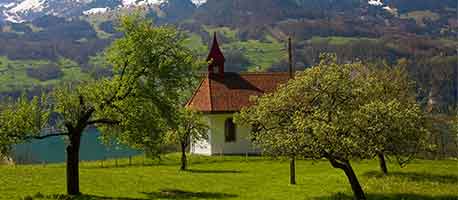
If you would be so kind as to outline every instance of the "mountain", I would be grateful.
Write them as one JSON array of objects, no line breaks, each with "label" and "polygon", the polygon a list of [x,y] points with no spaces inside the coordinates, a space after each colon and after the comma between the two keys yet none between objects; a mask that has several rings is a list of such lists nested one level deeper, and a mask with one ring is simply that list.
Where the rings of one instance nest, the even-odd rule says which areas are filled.
[{"label": "mountain", "polygon": [[[32,21],[38,17],[46,15],[52,15],[62,17],[75,17],[85,15],[97,14],[112,11],[137,7],[145,7],[166,6],[169,4],[169,0],[2,0],[0,3],[0,9],[3,21],[18,22]],[[199,6],[206,2],[206,0],[183,0],[180,2],[194,6]]]},{"label": "mountain", "polygon": [[419,100],[425,105],[435,104],[447,111],[458,104],[458,73],[456,69],[456,54],[458,22],[456,15],[456,0],[411,0],[0,0],[0,81],[0,96],[18,96],[25,90],[33,95],[63,82],[89,80],[111,75],[111,70],[102,59],[101,52],[115,39],[121,35],[115,29],[118,13],[128,13],[135,9],[152,18],[157,25],[165,24],[174,26],[186,33],[188,45],[200,56],[205,57],[212,33],[217,33],[227,60],[228,71],[275,71],[284,70],[287,60],[285,49],[285,40],[290,36],[294,36],[296,68],[301,69],[316,64],[320,53],[327,52],[336,53],[342,61],[362,60],[366,62],[395,64],[400,59],[407,60],[409,72],[417,84]]},{"label": "mountain", "polygon": [[[226,61],[226,70],[235,72],[246,71],[286,71],[288,63],[286,41],[288,37],[293,36],[295,68],[299,70],[318,64],[321,52],[336,53],[340,62],[361,61],[365,63],[379,65],[403,63],[410,76],[415,82],[418,103],[430,111],[455,114],[458,109],[458,79],[457,56],[458,36],[457,0],[0,0],[0,97],[16,97],[26,93],[32,97],[63,83],[93,80],[112,75],[111,67],[104,61],[102,51],[114,40],[122,35],[115,30],[117,16],[121,13],[128,13],[135,9],[141,10],[158,25],[172,25],[184,32],[186,45],[201,57],[205,59],[213,33],[217,33]],[[35,142],[31,144],[17,146],[16,160],[41,161],[62,161],[63,155],[53,153],[54,147],[61,149],[65,143],[55,140],[45,143]],[[92,152],[104,152],[100,155],[82,151],[83,159],[99,159],[105,156],[125,155],[126,152],[114,152],[98,144],[90,144]],[[137,153],[128,150],[129,155]]]},{"label": "mountain", "polygon": [[414,4],[409,0],[259,0],[255,1],[251,0],[211,0],[207,2],[209,0],[0,0],[0,21],[8,21],[17,23],[31,21],[39,17],[47,15],[69,18],[75,18],[80,16],[101,14],[109,12],[140,7],[149,10],[155,10],[158,15],[163,15],[170,16],[170,20],[174,22],[191,16],[197,9],[201,15],[219,16],[215,19],[219,23],[227,24],[228,20],[234,20],[233,23],[238,23],[246,18],[253,20],[258,23],[272,23],[279,19],[294,18],[301,18],[313,15],[317,17],[324,12],[355,12],[360,15],[365,15],[358,12],[362,9],[360,8],[369,7],[379,8],[393,14],[405,13],[413,11],[422,10],[440,11],[447,8],[456,8],[456,1],[452,0],[443,0],[439,1],[427,0],[416,0]]}]

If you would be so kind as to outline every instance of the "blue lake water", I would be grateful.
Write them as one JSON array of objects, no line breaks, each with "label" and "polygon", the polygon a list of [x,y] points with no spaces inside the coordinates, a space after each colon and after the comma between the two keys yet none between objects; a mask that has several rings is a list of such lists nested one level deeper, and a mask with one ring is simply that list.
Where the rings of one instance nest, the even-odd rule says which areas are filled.
[{"label": "blue lake water", "polygon": [[[30,143],[16,145],[14,148],[13,158],[19,163],[57,163],[65,161],[66,153],[65,148],[67,147],[64,139],[60,137],[55,137],[53,138],[48,138],[44,140],[35,140]],[[80,155],[80,160],[85,161],[125,157],[141,154],[142,152],[137,150],[131,149],[125,146],[117,145],[105,146],[98,138],[100,134],[96,129],[90,129],[84,134],[81,142]]]}]

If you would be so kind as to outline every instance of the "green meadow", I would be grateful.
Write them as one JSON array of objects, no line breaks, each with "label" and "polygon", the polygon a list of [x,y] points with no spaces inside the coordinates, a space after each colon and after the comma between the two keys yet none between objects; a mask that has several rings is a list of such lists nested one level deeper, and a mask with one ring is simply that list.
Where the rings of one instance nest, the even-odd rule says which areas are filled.
[{"label": "green meadow", "polygon": [[[113,200],[188,199],[274,199],[282,200],[291,199],[351,199],[352,193],[343,171],[332,168],[327,161],[316,161],[302,160],[297,163],[297,185],[289,185],[289,166],[287,161],[256,157],[248,157],[220,156],[212,157],[190,156],[190,171],[179,171],[179,158],[177,154],[170,154],[158,160],[146,159],[142,157],[136,157],[130,160],[126,158],[108,161],[82,162],[80,167],[81,191],[86,195],[74,198],[65,196],[65,164],[38,165],[0,166],[0,199],[66,199],[89,200]],[[378,161],[354,161],[353,165],[369,199],[400,199],[449,200],[458,199],[458,160],[433,161],[421,160],[414,161],[405,168],[401,168],[393,163],[389,163],[390,175],[382,176],[378,171]]]}]

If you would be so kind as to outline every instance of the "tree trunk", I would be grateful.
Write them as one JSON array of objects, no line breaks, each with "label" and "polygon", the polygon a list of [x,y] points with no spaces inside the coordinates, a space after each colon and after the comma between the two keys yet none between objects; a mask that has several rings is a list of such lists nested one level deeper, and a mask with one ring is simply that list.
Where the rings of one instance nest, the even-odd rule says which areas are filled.
[{"label": "tree trunk", "polygon": [[388,171],[386,163],[385,157],[383,153],[378,153],[379,163],[380,161],[379,165],[380,163],[380,168],[383,174],[386,175],[388,174]]},{"label": "tree trunk", "polygon": [[365,200],[366,198],[363,190],[351,165],[350,162],[346,161],[345,164],[346,164],[346,168],[344,170],[350,183],[356,200]]},{"label": "tree trunk", "polygon": [[81,136],[81,133],[73,133],[75,134],[70,134],[70,139],[69,137],[70,142],[66,148],[67,152],[67,161],[66,165],[67,169],[66,168],[67,182],[67,191],[68,195],[80,195],[79,182],[79,152]]},{"label": "tree trunk", "polygon": [[295,185],[296,183],[296,169],[295,165],[296,165],[295,159],[293,156],[290,160],[290,184]]},{"label": "tree trunk", "polygon": [[181,165],[180,170],[184,171],[187,170],[187,163],[186,150],[186,146],[182,141],[181,144]]},{"label": "tree trunk", "polygon": [[334,168],[338,168],[343,170],[345,173],[350,183],[352,190],[353,191],[355,200],[366,200],[366,198],[364,192],[350,163],[348,160],[342,160],[344,161],[333,159],[335,158],[328,158]]}]

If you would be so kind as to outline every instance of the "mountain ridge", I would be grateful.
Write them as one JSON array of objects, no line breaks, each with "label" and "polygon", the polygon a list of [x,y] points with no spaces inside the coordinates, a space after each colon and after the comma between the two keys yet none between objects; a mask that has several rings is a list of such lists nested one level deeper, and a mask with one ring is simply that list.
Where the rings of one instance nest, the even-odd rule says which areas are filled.
[{"label": "mountain ridge", "polygon": [[[38,17],[46,15],[53,15],[63,17],[77,17],[79,16],[103,13],[109,11],[115,11],[118,9],[123,9],[137,7],[143,7],[162,6],[169,3],[169,0],[3,0],[0,4],[1,18],[2,16],[3,21],[7,21],[15,23],[21,23],[23,22],[32,21]],[[197,7],[200,6],[206,2],[206,0],[185,0]]]},{"label": "mountain ridge", "polygon": [[[455,0],[416,0],[415,5],[408,0],[209,0],[197,5],[190,0],[170,0],[155,4],[147,5],[140,3],[132,7],[119,7],[123,2],[128,4],[134,1],[125,2],[121,0],[60,0],[38,0],[50,2],[54,8],[68,7],[52,14],[52,9],[36,6],[41,12],[24,16],[21,20],[29,20],[19,23],[4,21],[0,25],[0,43],[4,46],[0,50],[0,96],[18,96],[25,90],[34,94],[47,90],[62,82],[91,80],[111,75],[110,66],[103,62],[102,52],[113,40],[121,35],[115,29],[118,12],[127,13],[137,7],[157,25],[175,26],[187,36],[186,41],[196,54],[205,58],[212,33],[217,33],[227,60],[227,70],[236,72],[245,71],[280,71],[285,69],[286,64],[285,39],[294,35],[296,65],[299,70],[316,64],[322,52],[336,53],[341,60],[346,61],[363,60],[369,63],[387,63],[394,66],[400,58],[408,60],[408,70],[418,86],[419,99],[425,104],[458,105],[458,75],[455,68],[458,24]],[[24,2],[15,0],[0,0],[0,8],[11,9],[15,6],[11,2]]]},{"label": "mountain ridge", "polygon": [[[110,11],[115,11],[119,9],[123,9],[137,7],[161,7],[175,0],[0,0],[0,21],[7,21],[17,23],[32,21],[38,17],[46,15],[53,15],[61,17],[76,17],[84,15],[98,14]],[[281,7],[291,5],[303,8],[318,9],[335,9],[341,7],[341,11],[350,11],[355,7],[368,6],[379,7],[389,12],[396,14],[398,7],[409,7],[408,9],[402,8],[399,10],[403,11],[424,5],[432,6],[429,0],[419,0],[421,3],[413,5],[405,0],[342,0],[340,1],[330,0],[258,0],[260,7],[267,2],[272,2],[272,4]],[[213,12],[217,12],[217,4],[235,7],[239,4],[243,4],[246,2],[253,2],[248,0],[244,2],[239,0],[229,0],[231,1],[221,0],[217,1],[213,0],[180,0],[184,4],[191,4],[197,7],[209,7],[215,9]],[[441,0],[443,2],[435,3],[433,7],[439,7],[442,5],[452,4],[453,0]],[[274,9],[277,7],[271,7],[268,9]],[[172,13],[175,15],[178,13]]]}]

